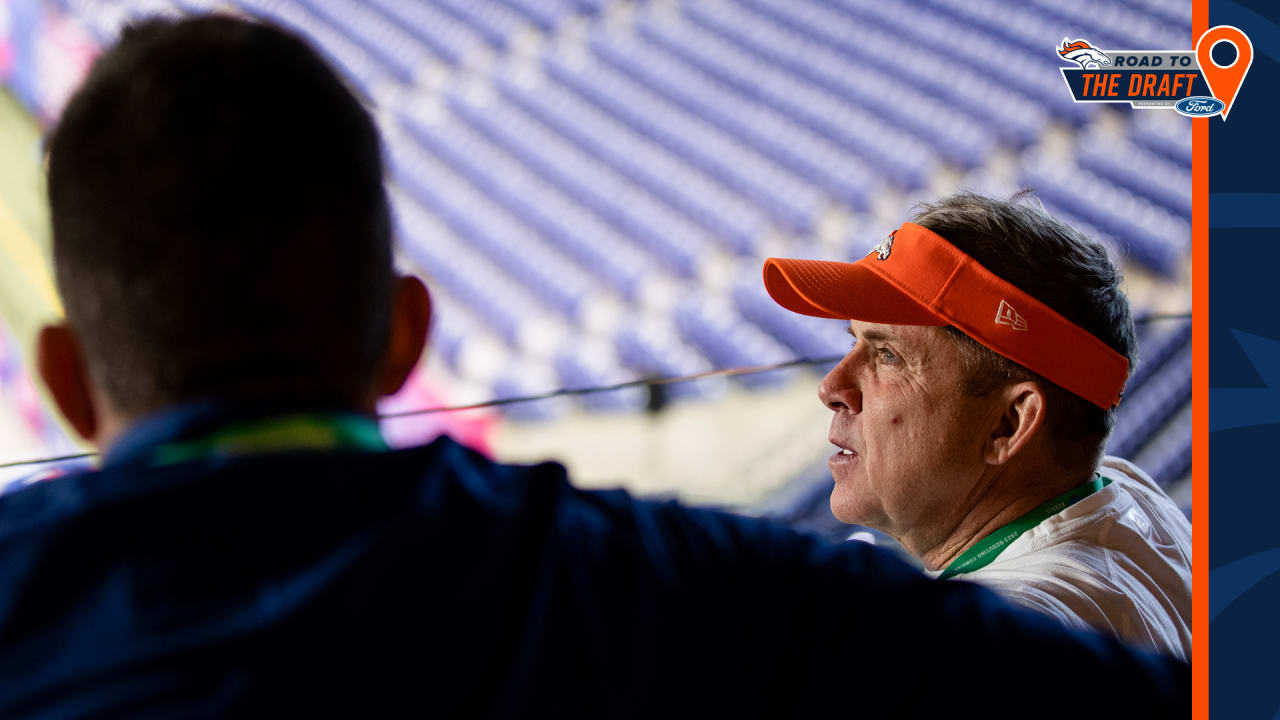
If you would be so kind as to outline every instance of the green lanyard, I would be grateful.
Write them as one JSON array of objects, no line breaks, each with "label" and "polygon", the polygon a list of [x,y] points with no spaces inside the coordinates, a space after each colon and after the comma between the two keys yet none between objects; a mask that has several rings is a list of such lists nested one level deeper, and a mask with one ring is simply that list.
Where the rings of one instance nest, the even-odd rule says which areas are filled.
[{"label": "green lanyard", "polygon": [[389,449],[374,419],[355,414],[320,414],[305,413],[275,417],[255,422],[227,425],[208,435],[198,439],[162,445],[152,452],[152,464],[163,465],[216,456],[231,456],[291,450],[330,450],[343,448],[376,451]]},{"label": "green lanyard", "polygon": [[947,579],[958,574],[975,571],[994,561],[998,555],[1024,533],[1078,501],[1110,484],[1111,480],[1098,475],[1093,479],[1050,500],[995,531],[960,555],[944,570],[938,579]]}]

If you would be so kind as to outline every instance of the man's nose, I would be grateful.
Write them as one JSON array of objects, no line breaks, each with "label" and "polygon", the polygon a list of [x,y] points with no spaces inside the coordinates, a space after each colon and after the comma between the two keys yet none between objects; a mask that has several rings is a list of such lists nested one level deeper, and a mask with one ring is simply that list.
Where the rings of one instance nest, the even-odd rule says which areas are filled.
[{"label": "man's nose", "polygon": [[858,362],[855,351],[849,353],[824,377],[819,386],[818,393],[821,401],[830,409],[837,412],[846,409],[856,413],[861,411],[861,393],[857,383],[856,374]]}]

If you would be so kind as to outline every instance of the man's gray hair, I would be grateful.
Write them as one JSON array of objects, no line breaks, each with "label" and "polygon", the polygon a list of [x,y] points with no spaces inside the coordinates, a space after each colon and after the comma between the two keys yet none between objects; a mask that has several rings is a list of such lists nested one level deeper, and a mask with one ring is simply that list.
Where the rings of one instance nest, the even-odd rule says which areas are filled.
[{"label": "man's gray hair", "polygon": [[[1104,246],[1051,216],[1026,190],[1004,200],[964,191],[916,206],[911,220],[943,237],[992,272],[1026,292],[1104,342],[1129,360],[1131,374],[1137,362],[1137,345],[1130,305],[1121,287],[1123,277]],[[1052,383],[1032,371],[986,348],[952,326],[944,329],[961,350],[968,393],[979,397],[1012,383],[1035,380],[1045,388],[1048,410],[1046,425],[1056,442],[1056,456],[1065,466],[1074,466],[1088,458],[1096,468],[1115,422],[1115,410],[1104,410]]]}]

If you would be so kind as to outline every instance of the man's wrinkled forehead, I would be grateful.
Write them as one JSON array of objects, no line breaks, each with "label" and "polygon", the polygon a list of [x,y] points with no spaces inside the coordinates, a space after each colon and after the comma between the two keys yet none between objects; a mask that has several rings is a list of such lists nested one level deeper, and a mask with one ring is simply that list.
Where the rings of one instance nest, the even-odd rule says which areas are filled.
[{"label": "man's wrinkled forehead", "polygon": [[912,343],[925,342],[938,335],[939,327],[930,326],[885,324],[850,320],[849,325],[850,333],[859,340]]}]

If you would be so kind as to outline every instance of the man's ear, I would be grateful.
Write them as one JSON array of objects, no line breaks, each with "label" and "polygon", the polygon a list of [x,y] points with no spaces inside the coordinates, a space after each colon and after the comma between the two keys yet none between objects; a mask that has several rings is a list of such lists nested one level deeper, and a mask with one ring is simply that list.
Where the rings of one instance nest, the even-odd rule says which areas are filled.
[{"label": "man's ear", "polygon": [[101,421],[100,414],[93,401],[87,366],[79,344],[72,330],[65,322],[44,326],[38,334],[36,349],[36,361],[38,372],[48,388],[61,413],[80,436],[92,443],[99,432]]},{"label": "man's ear", "polygon": [[419,359],[426,344],[432,310],[430,297],[427,288],[419,278],[411,275],[396,276],[388,340],[380,372],[376,380],[375,389],[379,397],[394,394],[403,386]]},{"label": "man's ear", "polygon": [[984,459],[988,464],[1001,465],[1006,463],[1025,448],[1037,435],[1045,422],[1046,399],[1042,389],[1036,382],[1022,382],[1009,386],[999,393],[1002,400],[1001,413],[984,447]]}]

